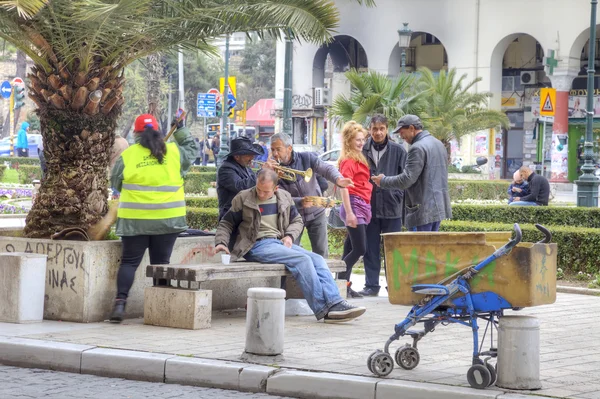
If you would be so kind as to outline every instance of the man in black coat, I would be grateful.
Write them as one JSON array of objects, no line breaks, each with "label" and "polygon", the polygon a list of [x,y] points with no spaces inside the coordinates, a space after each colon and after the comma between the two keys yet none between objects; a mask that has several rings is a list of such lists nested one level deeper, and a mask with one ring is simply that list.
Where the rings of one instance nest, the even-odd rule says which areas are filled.
[{"label": "man in black coat", "polygon": [[514,197],[514,201],[509,204],[512,206],[547,206],[549,201],[550,188],[548,180],[544,177],[535,173],[527,166],[522,166],[519,170],[521,177],[528,182],[529,188],[529,194],[521,197]]},{"label": "man in black coat", "polygon": [[263,154],[263,149],[258,145],[253,143],[247,138],[242,137],[231,140],[230,151],[227,158],[218,169],[217,176],[217,191],[219,210],[219,221],[225,215],[230,208],[232,200],[240,191],[254,187],[256,184],[256,175],[250,166],[255,157]]},{"label": "man in black coat", "polygon": [[[377,296],[380,288],[379,281],[379,276],[381,268],[381,259],[380,255],[381,243],[381,233],[401,232],[404,206],[404,191],[399,189],[384,190],[374,185],[371,198],[372,219],[367,227],[367,250],[364,256],[364,264],[366,281],[364,289],[358,293],[364,296]],[[376,176],[380,174],[391,175],[398,175],[402,173],[405,165],[407,153],[404,147],[392,141],[388,134],[388,119],[383,115],[377,114],[372,116],[370,124],[370,136],[363,148],[363,154],[368,162],[371,176]]]}]

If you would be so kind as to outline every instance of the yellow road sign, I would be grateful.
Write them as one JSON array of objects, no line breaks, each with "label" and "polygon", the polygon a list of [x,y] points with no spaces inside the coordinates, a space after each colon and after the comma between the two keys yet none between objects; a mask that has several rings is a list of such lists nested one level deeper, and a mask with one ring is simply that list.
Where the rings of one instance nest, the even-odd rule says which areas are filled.
[{"label": "yellow road sign", "polygon": [[[237,98],[236,91],[236,77],[234,76],[229,76],[228,79],[228,84],[230,88],[230,92],[234,95],[233,96]],[[220,77],[220,93],[224,93],[224,77]],[[226,94],[224,98],[227,98]]]},{"label": "yellow road sign", "polygon": [[542,88],[540,91],[540,116],[555,116],[556,108],[556,89],[550,88]]}]

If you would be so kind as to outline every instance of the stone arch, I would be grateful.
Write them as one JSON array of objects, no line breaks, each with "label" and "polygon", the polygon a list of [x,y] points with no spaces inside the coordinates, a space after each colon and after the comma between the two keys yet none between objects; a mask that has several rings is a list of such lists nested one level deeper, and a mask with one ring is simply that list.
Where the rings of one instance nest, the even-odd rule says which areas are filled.
[{"label": "stone arch", "polygon": [[[407,72],[412,72],[421,67],[427,67],[435,72],[448,68],[448,57],[446,48],[442,42],[434,35],[428,32],[416,31],[412,35],[410,48],[406,49],[407,61]],[[402,51],[397,42],[390,54],[388,65],[388,76],[398,76],[401,71],[401,57]]]},{"label": "stone arch", "polygon": [[[590,31],[589,26],[577,36],[571,47],[569,54],[568,66],[570,70],[578,71],[588,65],[582,61],[582,54],[588,50],[590,35]],[[596,37],[599,38],[600,36],[600,25],[596,25]],[[597,58],[600,54],[596,54]]]},{"label": "stone arch", "polygon": [[313,62],[313,87],[323,87],[328,58],[331,62],[331,65],[334,73],[344,72],[352,68],[355,68],[360,70],[368,68],[368,61],[366,51],[360,42],[352,36],[346,35],[336,35],[330,43],[325,44],[320,47],[315,54]]}]

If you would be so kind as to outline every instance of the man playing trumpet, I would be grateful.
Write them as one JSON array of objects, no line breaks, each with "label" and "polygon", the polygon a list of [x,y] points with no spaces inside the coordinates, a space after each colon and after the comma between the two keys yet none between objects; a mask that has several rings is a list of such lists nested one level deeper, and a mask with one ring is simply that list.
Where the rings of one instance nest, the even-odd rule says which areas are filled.
[{"label": "man playing trumpet", "polygon": [[[352,180],[342,176],[336,168],[320,160],[313,152],[293,152],[291,137],[286,134],[279,133],[273,135],[270,140],[273,159],[267,161],[264,166],[277,171],[280,176],[279,187],[289,192],[292,196],[302,218],[310,240],[313,252],[325,258],[328,256],[327,221],[324,208],[314,202],[314,197],[319,197],[323,195],[318,183],[316,175],[322,176],[342,189],[352,185]],[[282,167],[303,172],[312,169],[315,176],[307,180],[301,174],[296,174],[293,180],[284,179],[282,176],[292,177],[289,172],[285,172],[277,167]],[[304,229],[294,242],[299,246]]]}]

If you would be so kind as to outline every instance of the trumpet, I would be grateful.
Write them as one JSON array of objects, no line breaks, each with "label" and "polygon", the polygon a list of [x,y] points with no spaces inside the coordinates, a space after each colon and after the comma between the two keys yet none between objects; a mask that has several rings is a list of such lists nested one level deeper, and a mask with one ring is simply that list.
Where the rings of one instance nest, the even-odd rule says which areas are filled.
[{"label": "trumpet", "polygon": [[[311,168],[309,168],[305,171],[297,170],[281,166],[282,165],[274,166],[274,170],[278,173],[281,179],[292,181],[295,181],[298,175],[303,177],[306,182],[309,182],[313,176],[313,172]],[[267,162],[259,161],[255,161],[255,163],[261,166]]]}]

